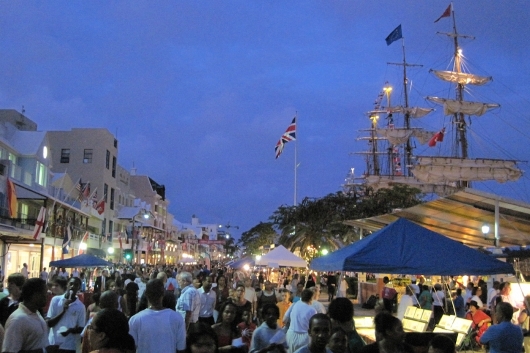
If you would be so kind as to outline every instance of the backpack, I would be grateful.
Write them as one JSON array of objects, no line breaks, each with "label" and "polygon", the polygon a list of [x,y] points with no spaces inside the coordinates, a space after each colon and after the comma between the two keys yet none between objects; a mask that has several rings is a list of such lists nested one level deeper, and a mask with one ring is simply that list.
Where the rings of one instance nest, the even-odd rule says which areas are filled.
[{"label": "backpack", "polygon": [[362,306],[362,308],[367,309],[374,309],[377,303],[378,299],[378,297],[374,295],[371,295],[368,299]]}]

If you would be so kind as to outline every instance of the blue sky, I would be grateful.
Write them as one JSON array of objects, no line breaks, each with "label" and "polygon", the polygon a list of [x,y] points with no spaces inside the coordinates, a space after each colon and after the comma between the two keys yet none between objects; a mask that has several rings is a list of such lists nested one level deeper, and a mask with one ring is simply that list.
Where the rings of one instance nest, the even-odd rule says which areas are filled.
[{"label": "blue sky", "polygon": [[[24,106],[28,117],[37,122],[40,130],[70,129],[76,127],[103,127],[117,135],[120,143],[118,162],[129,170],[135,164],[139,174],[147,174],[166,187],[172,213],[179,221],[188,222],[194,213],[205,223],[229,223],[240,226],[235,236],[266,219],[280,205],[293,203],[293,169],[294,143],[287,144],[280,159],[274,160],[274,146],[296,113],[298,117],[298,197],[320,197],[339,190],[351,166],[360,174],[364,171],[364,159],[349,153],[365,149],[358,130],[370,126],[364,112],[373,108],[373,102],[387,80],[396,88],[393,100],[400,101],[400,69],[386,63],[401,61],[401,41],[388,46],[383,39],[398,25],[402,23],[408,62],[425,66],[410,70],[411,102],[426,105],[425,95],[448,95],[448,87],[428,74],[430,68],[447,69],[451,58],[451,41],[435,32],[452,30],[450,18],[434,23],[448,5],[449,1],[395,1],[31,1],[0,1],[0,107],[20,110]],[[529,161],[530,121],[528,113],[530,86],[530,47],[527,27],[530,22],[530,1],[454,1],[458,32],[475,36],[476,40],[460,42],[472,71],[495,78],[489,86],[476,88],[470,93],[474,98],[501,103],[501,108],[488,115],[472,120],[472,155]],[[518,183],[478,183],[477,188],[530,202],[530,183],[527,174]],[[440,108],[433,119],[422,124],[439,131]],[[424,146],[415,152],[426,153]],[[528,163],[520,166],[528,172]]]}]

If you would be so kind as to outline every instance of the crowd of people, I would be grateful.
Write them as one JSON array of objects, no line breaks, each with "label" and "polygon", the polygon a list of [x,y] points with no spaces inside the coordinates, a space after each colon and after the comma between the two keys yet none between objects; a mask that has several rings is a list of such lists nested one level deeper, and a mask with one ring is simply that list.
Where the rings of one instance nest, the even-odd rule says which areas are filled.
[{"label": "crowd of people", "polygon": [[[402,320],[407,307],[414,306],[432,311],[433,315],[429,324],[429,330],[433,330],[439,323],[444,314],[467,319],[471,321],[471,330],[467,342],[468,347],[475,348],[482,348],[488,346],[491,352],[520,352],[523,346],[526,352],[530,352],[530,338],[528,334],[530,327],[530,318],[527,306],[530,301],[530,296],[527,296],[522,304],[518,304],[511,293],[511,282],[493,281],[490,289],[480,276],[468,282],[465,286],[452,278],[444,287],[439,282],[430,287],[426,284],[424,276],[419,278],[419,283],[416,283],[416,277],[412,277],[412,284],[406,286],[406,293],[402,295],[397,308],[397,318]],[[396,290],[392,288],[389,280],[386,276],[384,280],[385,286],[382,293],[385,311],[392,312],[392,304],[397,295]]]},{"label": "crowd of people", "polygon": [[[264,271],[247,276],[240,272],[219,268],[210,270],[203,266],[157,267],[131,266],[118,266],[112,270],[106,268],[90,270],[57,270],[44,271],[39,278],[28,278],[22,273],[11,274],[7,279],[7,295],[0,299],[0,344],[3,352],[58,352],[62,353],[85,352],[116,353],[123,352],[256,353],[331,353],[412,352],[413,348],[406,343],[399,309],[397,317],[393,315],[391,298],[395,293],[386,277],[382,298],[386,299],[384,309],[374,317],[376,342],[367,345],[355,328],[353,303],[345,296],[335,297],[337,279],[333,273],[322,276],[310,273],[303,276],[292,270],[274,278]],[[478,327],[476,341],[481,344],[488,344],[492,352],[520,352],[523,342],[522,329],[511,320],[529,322],[526,308],[514,309],[509,297],[509,284],[501,283],[498,287],[499,292],[488,293],[488,297],[479,303],[480,291],[473,288],[461,299],[468,308],[466,315]],[[445,293],[441,286],[435,285],[430,292],[430,301],[424,291],[416,291],[414,285],[408,288],[401,302],[409,305],[441,307],[444,315]],[[455,353],[455,343],[446,337],[442,336],[431,341],[432,353]],[[327,308],[319,301],[321,287],[326,288],[330,302]],[[485,313],[484,303],[493,303],[491,316]],[[457,289],[453,302],[459,302],[463,293]]]}]

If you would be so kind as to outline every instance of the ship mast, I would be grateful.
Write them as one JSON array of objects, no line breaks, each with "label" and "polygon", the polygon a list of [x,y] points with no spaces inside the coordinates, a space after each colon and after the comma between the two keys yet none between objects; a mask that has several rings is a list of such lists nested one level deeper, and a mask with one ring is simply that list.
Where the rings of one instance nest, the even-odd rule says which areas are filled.
[{"label": "ship mast", "polygon": [[[387,63],[393,65],[403,66],[403,78],[404,100],[404,126],[406,129],[410,129],[410,120],[411,116],[409,108],[408,93],[408,88],[407,67],[422,67],[422,65],[414,64],[410,64],[406,62],[406,54],[405,49],[404,38],[402,38],[403,63]],[[404,175],[408,176],[412,176],[411,168],[412,164],[412,146],[409,138],[406,142],[405,149],[405,166],[406,170]]]},{"label": "ship mast", "polygon": [[[465,120],[465,116],[463,112],[455,112],[453,116],[453,121],[456,127],[455,132],[455,149],[453,152],[455,157],[459,157],[464,159],[468,158],[467,126]],[[461,58],[462,54],[458,41],[458,37],[474,39],[474,37],[466,35],[459,35],[457,31],[454,9],[451,12],[453,23],[453,33],[441,33],[453,37],[454,49],[454,67],[453,71],[462,74],[462,62]],[[456,100],[460,102],[464,102],[464,92],[465,84],[462,82],[456,82]],[[462,180],[458,182],[458,186],[463,188],[472,186],[470,182]]]}]

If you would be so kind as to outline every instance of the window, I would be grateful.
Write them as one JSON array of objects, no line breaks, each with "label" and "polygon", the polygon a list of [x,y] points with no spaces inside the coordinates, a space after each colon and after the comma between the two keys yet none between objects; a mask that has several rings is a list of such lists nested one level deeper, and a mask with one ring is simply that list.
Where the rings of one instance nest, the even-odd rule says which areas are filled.
[{"label": "window", "polygon": [[[114,224],[112,220],[109,220],[109,232],[108,232],[111,236],[112,237],[113,232],[113,228]],[[111,240],[109,239],[108,239],[109,241]]]},{"label": "window", "polygon": [[116,157],[113,157],[112,164],[112,177],[115,178],[116,176],[116,166],[117,162]]},{"label": "window", "polygon": [[25,224],[28,222],[28,217],[29,209],[28,205],[24,204],[21,204],[20,209],[20,215],[21,221],[24,225]]},{"label": "window", "polygon": [[70,157],[70,149],[61,149],[61,152],[60,163],[69,163]]},{"label": "window", "polygon": [[104,198],[105,202],[107,202],[108,186],[107,184],[104,184]]},{"label": "window", "polygon": [[93,149],[84,149],[83,163],[86,164],[92,163],[93,151]]},{"label": "window", "polygon": [[47,184],[47,169],[45,165],[37,161],[36,166],[35,182],[40,185],[45,187]]},{"label": "window", "polygon": [[114,204],[115,190],[112,188],[111,187],[110,194],[110,209],[113,210],[114,208]]},{"label": "window", "polygon": [[105,165],[108,170],[110,167],[110,152],[108,149],[106,152],[106,160]]},{"label": "window", "polygon": [[118,147],[118,143],[117,139],[114,139],[114,147],[117,148]]},{"label": "window", "polygon": [[101,235],[104,236],[105,236],[106,232],[106,218],[104,218],[102,222],[102,231]]}]

